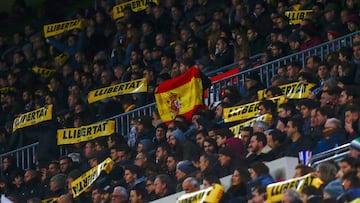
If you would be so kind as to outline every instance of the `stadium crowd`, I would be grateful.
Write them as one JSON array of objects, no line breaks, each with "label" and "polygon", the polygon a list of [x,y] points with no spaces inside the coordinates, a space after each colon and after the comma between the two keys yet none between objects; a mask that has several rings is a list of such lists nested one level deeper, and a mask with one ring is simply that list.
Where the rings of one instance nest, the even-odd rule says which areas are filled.
[{"label": "stadium crowd", "polygon": [[[298,0],[259,1],[245,0],[220,1],[212,0],[163,0],[158,4],[149,2],[142,12],[134,12],[126,7],[122,18],[113,20],[111,13],[113,6],[125,2],[121,0],[99,0],[94,8],[84,8],[63,18],[51,19],[59,21],[82,18],[86,20],[85,28],[71,30],[49,38],[43,37],[42,26],[26,25],[23,31],[16,32],[11,37],[0,35],[0,104],[0,153],[6,152],[38,141],[37,165],[25,171],[17,168],[13,156],[3,157],[0,190],[14,202],[38,202],[50,198],[58,198],[56,202],[127,202],[138,203],[152,201],[180,191],[189,193],[220,182],[219,178],[232,174],[231,187],[224,194],[220,202],[265,202],[266,186],[277,181],[269,174],[269,169],[263,162],[271,161],[285,156],[298,157],[300,152],[307,150],[317,154],[349,142],[350,154],[338,163],[330,162],[323,163],[314,168],[298,164],[294,178],[313,172],[323,183],[320,188],[310,186],[303,189],[300,194],[292,190],[284,191],[283,202],[349,202],[360,197],[360,138],[360,117],[359,96],[360,70],[360,34],[353,35],[353,47],[342,47],[322,59],[316,55],[307,58],[304,68],[299,61],[279,67],[267,89],[257,72],[246,75],[244,87],[232,86],[225,88],[220,101],[203,111],[195,112],[190,120],[179,114],[167,126],[162,122],[158,112],[132,119],[129,135],[114,134],[93,140],[66,146],[69,155],[59,157],[59,148],[56,143],[56,130],[88,125],[137,108],[155,102],[154,94],[156,87],[164,81],[179,76],[195,65],[205,74],[235,62],[236,66],[228,69],[248,70],[256,66],[360,30],[359,2],[355,0],[330,1]],[[271,114],[271,122],[256,121],[252,127],[244,127],[241,131],[241,137],[236,137],[228,128],[241,122],[225,123],[223,109],[258,101],[258,91],[266,88],[265,100],[261,100],[258,109],[260,115]],[[147,77],[148,92],[117,96],[91,104],[87,102],[88,93],[92,90],[137,79]],[[91,168],[103,162],[108,156],[114,161],[113,169],[108,173],[103,172],[92,186],[73,200],[71,183]],[[56,119],[13,131],[13,120],[19,115],[50,104],[54,106],[54,115]],[[289,99],[278,107],[269,99],[284,94],[279,86],[293,82],[316,83],[308,98],[298,99]],[[312,10],[299,25],[292,25],[283,12],[295,9],[298,4],[300,10]],[[33,66],[56,70],[54,74],[47,75],[33,73]],[[261,60],[254,62],[249,59],[256,54],[261,54]]]}]

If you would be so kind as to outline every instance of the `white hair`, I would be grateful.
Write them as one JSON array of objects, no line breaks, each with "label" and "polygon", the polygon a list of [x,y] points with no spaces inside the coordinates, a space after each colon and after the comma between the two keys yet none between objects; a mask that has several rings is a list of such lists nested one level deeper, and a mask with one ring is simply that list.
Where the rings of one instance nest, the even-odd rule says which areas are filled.
[{"label": "white hair", "polygon": [[128,195],[129,196],[127,191],[124,187],[120,186],[117,186],[115,187],[113,192],[118,191],[120,191],[120,195],[122,195],[127,199],[128,199]]}]

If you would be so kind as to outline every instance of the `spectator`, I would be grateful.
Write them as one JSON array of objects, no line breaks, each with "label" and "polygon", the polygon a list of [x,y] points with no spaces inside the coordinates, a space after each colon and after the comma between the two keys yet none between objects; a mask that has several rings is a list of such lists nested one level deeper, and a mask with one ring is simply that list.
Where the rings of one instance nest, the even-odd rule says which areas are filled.
[{"label": "spectator", "polygon": [[320,141],[315,147],[312,152],[314,154],[320,153],[333,148],[337,146],[341,145],[346,142],[344,141],[346,140],[344,131],[341,130],[341,121],[335,118],[329,118],[325,123],[323,132],[323,136],[324,136]]},{"label": "spectator", "polygon": [[195,178],[193,177],[189,177],[185,179],[182,184],[182,190],[186,193],[190,193],[195,192],[200,190],[200,185],[199,181]]},{"label": "spectator", "polygon": [[357,138],[353,140],[350,143],[350,147],[349,156],[350,156],[354,158],[359,158],[360,154],[360,138]]},{"label": "spectator", "polygon": [[301,121],[300,119],[296,117],[292,117],[288,122],[286,128],[286,132],[288,136],[289,140],[287,144],[287,148],[285,149],[285,153],[287,156],[291,156],[298,157],[298,153],[301,151],[305,150],[309,150],[310,144],[310,142],[307,137],[303,136],[301,133],[302,126]]},{"label": "spectator", "polygon": [[219,177],[223,177],[228,175],[232,173],[236,167],[237,167],[241,164],[240,161],[241,160],[234,159],[234,153],[231,148],[227,147],[220,148],[218,154],[218,159],[220,167],[219,168]]},{"label": "spectator", "polygon": [[262,83],[261,82],[260,77],[257,73],[253,72],[255,73],[251,73],[245,77],[245,86],[246,92],[243,96],[243,98],[248,98],[248,102],[256,101],[257,95],[257,91],[260,90],[264,89],[264,87]]},{"label": "spectator", "polygon": [[154,182],[155,190],[155,194],[159,197],[161,198],[169,195],[173,193],[175,191],[172,188],[172,184],[169,177],[167,175],[161,174],[157,176]]},{"label": "spectator", "polygon": [[285,190],[282,197],[282,202],[287,203],[300,203],[302,202],[300,198],[300,196],[297,191],[296,191],[292,189],[288,189],[290,190]]},{"label": "spectator", "polygon": [[246,162],[249,164],[259,161],[265,161],[266,159],[266,155],[271,149],[267,144],[267,140],[265,134],[260,132],[256,132],[251,136],[250,141],[248,148],[248,152],[249,152],[246,157]]},{"label": "spectator", "polygon": [[258,33],[264,37],[270,34],[270,32],[272,28],[272,23],[269,12],[268,11],[268,7],[267,3],[258,1],[258,2],[255,3],[254,16],[255,14],[254,19],[253,25],[258,31]]},{"label": "spectator", "polygon": [[50,179],[49,190],[48,194],[45,194],[44,197],[49,198],[54,197],[58,197],[61,195],[66,193],[65,187],[66,183],[66,178],[65,174],[57,174]]},{"label": "spectator", "polygon": [[267,158],[265,159],[268,161],[275,160],[277,159],[285,156],[284,150],[285,146],[286,134],[277,129],[272,129],[265,132],[267,140],[267,146],[271,148],[271,149],[266,155]]},{"label": "spectator", "polygon": [[130,190],[129,201],[131,203],[143,203],[147,202],[147,198],[146,191],[142,188],[135,186],[137,187],[135,187]]},{"label": "spectator", "polygon": [[251,197],[248,202],[252,203],[265,202],[266,198],[266,187],[258,186],[257,186],[252,190],[252,194]]},{"label": "spectator", "polygon": [[199,167],[202,177],[202,178],[210,176],[214,176],[217,177],[218,175],[218,167],[217,169],[219,162],[218,164],[217,158],[215,155],[209,154],[202,154],[199,159]]},{"label": "spectator", "polygon": [[222,37],[218,39],[216,45],[216,51],[214,57],[215,58],[210,58],[213,60],[214,64],[213,66],[216,68],[219,68],[233,63],[234,61],[234,52],[232,47],[230,44],[228,39]]},{"label": "spectator", "polygon": [[355,158],[348,156],[346,156],[341,160],[339,164],[340,168],[339,173],[338,171],[337,178],[338,178],[342,179],[343,175],[350,172],[355,172],[356,170],[356,164],[357,160]]},{"label": "spectator", "polygon": [[295,171],[294,178],[298,178],[308,174],[310,173],[314,173],[315,171],[314,169],[308,166],[302,164],[298,164],[295,168]]},{"label": "spectator", "polygon": [[[165,170],[167,168],[166,166],[166,162],[168,157],[170,153],[170,146],[166,143],[165,143],[158,146],[156,152],[156,158],[155,163],[161,167],[161,168]],[[175,156],[177,156],[176,153]]]},{"label": "spectator", "polygon": [[345,174],[344,175],[343,180],[343,184],[344,190],[345,190],[343,194],[336,199],[339,201],[344,201],[344,202],[348,201],[352,201],[360,197],[360,185],[359,179],[356,174],[356,172],[349,172]]},{"label": "spectator", "polygon": [[351,104],[346,107],[345,108],[345,130],[347,132],[348,136],[348,138],[346,139],[350,140],[358,136],[359,134],[359,111],[357,106]]},{"label": "spectator", "polygon": [[182,184],[185,179],[194,175],[196,171],[196,169],[195,167],[190,161],[186,160],[185,161],[179,162],[176,168],[176,177],[177,181],[176,190],[178,192],[182,191]]},{"label": "spectator", "polygon": [[61,173],[67,174],[72,170],[74,166],[73,164],[74,164],[71,158],[67,156],[64,156],[59,159],[60,169]]},{"label": "spectator", "polygon": [[322,193],[321,189],[317,188],[313,186],[304,186],[300,194],[300,199],[301,197],[302,202],[307,203],[311,203],[320,202],[322,199]]},{"label": "spectator", "polygon": [[207,154],[216,154],[218,152],[218,148],[215,140],[211,138],[206,138],[204,141],[204,147],[203,145],[204,151]]},{"label": "spectator", "polygon": [[312,24],[309,24],[302,26],[299,33],[300,34],[300,38],[303,42],[300,47],[300,51],[305,50],[315,46],[321,43],[322,42],[321,38],[317,37],[315,31],[316,29],[314,25]]},{"label": "spectator", "polygon": [[264,163],[260,162],[255,162],[250,165],[249,170],[250,175],[251,179],[248,183],[248,186],[252,192],[256,187],[257,186],[265,187],[270,184],[275,182],[275,181],[271,175],[269,173],[269,169]]},{"label": "spectator", "polygon": [[247,183],[250,179],[250,175],[247,169],[245,168],[236,168],[233,173],[231,179],[231,185],[229,189],[226,192],[224,196],[228,201],[241,202],[246,202],[248,195],[249,190],[247,187]]},{"label": "spectator", "polygon": [[124,203],[128,202],[128,198],[129,196],[127,191],[124,187],[120,186],[116,186],[118,187],[115,187],[111,196],[111,203]]},{"label": "spectator", "polygon": [[24,175],[24,181],[25,187],[23,192],[21,195],[24,199],[28,199],[36,197],[42,197],[42,193],[43,193],[42,189],[38,175],[36,171],[32,169],[30,169],[26,171]]},{"label": "spectator", "polygon": [[252,27],[247,30],[247,36],[249,43],[250,51],[250,55],[254,55],[259,53],[262,52],[265,47],[265,41],[260,35],[260,31],[254,27]]}]

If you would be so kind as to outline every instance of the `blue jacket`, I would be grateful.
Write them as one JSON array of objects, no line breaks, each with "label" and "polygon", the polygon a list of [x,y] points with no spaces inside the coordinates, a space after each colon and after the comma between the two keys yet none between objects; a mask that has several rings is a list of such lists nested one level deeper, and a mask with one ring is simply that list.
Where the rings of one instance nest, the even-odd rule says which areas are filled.
[{"label": "blue jacket", "polygon": [[320,140],[313,150],[312,153],[313,155],[316,154],[329,150],[335,147],[343,144],[346,140],[346,135],[342,132],[344,131],[336,131],[329,136]]}]

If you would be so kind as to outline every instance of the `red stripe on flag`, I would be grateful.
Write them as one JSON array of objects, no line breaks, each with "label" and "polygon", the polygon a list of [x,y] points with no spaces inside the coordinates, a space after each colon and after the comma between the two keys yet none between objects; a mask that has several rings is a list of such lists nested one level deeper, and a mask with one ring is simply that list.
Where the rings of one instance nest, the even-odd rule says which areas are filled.
[{"label": "red stripe on flag", "polygon": [[197,68],[193,66],[186,72],[177,77],[163,82],[159,85],[156,93],[161,93],[169,91],[173,89],[181,86],[191,81],[192,78],[201,78],[201,76],[200,72]]}]

